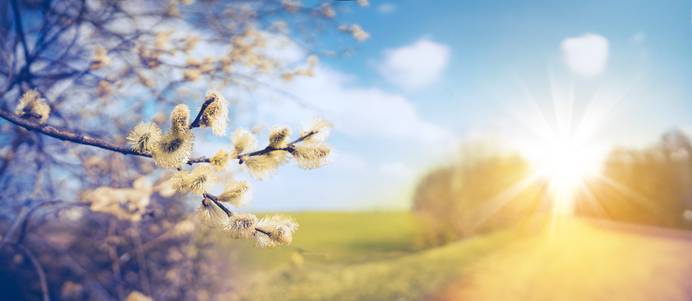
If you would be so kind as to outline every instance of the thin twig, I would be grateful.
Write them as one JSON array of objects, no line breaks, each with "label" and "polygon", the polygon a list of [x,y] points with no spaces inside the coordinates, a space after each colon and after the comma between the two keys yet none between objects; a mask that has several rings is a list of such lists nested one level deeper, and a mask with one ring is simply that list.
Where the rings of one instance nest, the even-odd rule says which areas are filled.
[{"label": "thin twig", "polygon": [[[11,112],[4,110],[0,110],[0,118],[4,119],[16,125],[31,131],[37,132],[60,140],[67,141],[79,144],[92,146],[126,155],[131,155],[152,158],[151,154],[133,150],[129,147],[115,144],[100,138],[93,137],[86,135],[48,125],[40,124],[32,120],[23,118]],[[248,153],[238,155],[235,159],[239,160],[239,164],[243,163],[243,158],[263,155],[275,151],[285,151],[293,154],[295,144],[301,142],[318,132],[312,131],[304,135],[289,143],[287,147],[279,148],[268,146],[263,149]],[[211,159],[203,156],[203,157],[192,158],[187,161],[188,165],[203,163],[210,163]]]},{"label": "thin twig", "polygon": [[258,156],[266,154],[275,151],[284,151],[288,152],[292,154],[295,150],[295,144],[303,141],[316,134],[317,134],[317,131],[311,131],[307,133],[288,143],[286,147],[279,148],[273,147],[269,145],[263,149],[248,153],[238,155],[235,159],[239,160],[239,164],[243,164],[244,160],[242,159],[245,157]]},{"label": "thin twig", "polygon": [[[48,125],[42,125],[28,119],[23,118],[5,110],[0,110],[0,117],[28,130],[37,132],[54,138],[79,144],[88,145],[120,153],[126,155],[132,155],[152,158],[151,154],[136,151],[124,146],[117,145],[102,139],[80,134]],[[277,148],[269,145],[260,150],[237,155],[235,159],[239,160],[239,164],[243,164],[244,158],[264,155],[276,151],[285,151],[291,153],[295,152],[295,144],[299,143],[318,133],[317,131],[311,131],[288,143],[286,147]],[[204,198],[210,200],[230,217],[234,214],[220,202],[216,196],[205,193]],[[202,106],[195,120],[191,123],[190,128],[198,127],[204,110],[212,101],[207,99]],[[187,165],[191,165],[199,163],[209,163],[212,159],[205,157],[188,159]],[[272,236],[269,232],[256,228],[255,230],[268,236]]]},{"label": "thin twig", "polygon": [[[235,214],[227,208],[219,201],[218,197],[208,193],[206,193],[203,195],[205,199],[211,200],[214,204],[226,213],[226,214],[229,218]],[[263,230],[259,228],[255,228],[255,231],[262,233],[270,237],[271,237],[271,233],[267,231]]]},{"label": "thin twig", "polygon": [[214,100],[215,99],[211,98],[206,100],[205,101],[202,105],[197,115],[189,127],[190,129],[199,127],[203,116],[206,109]]},{"label": "thin twig", "polygon": [[5,241],[0,241],[2,243],[18,250],[26,256],[30,261],[37,273],[39,278],[39,283],[41,288],[42,294],[42,299],[45,301],[49,301],[50,299],[49,289],[47,283],[46,276],[42,265],[29,249],[22,245],[22,244]]},{"label": "thin twig", "polygon": [[33,131],[58,139],[75,143],[92,146],[126,155],[133,155],[147,157],[151,157],[151,155],[149,154],[138,152],[131,149],[129,147],[117,145],[105,140],[98,138],[73,132],[68,130],[61,129],[48,125],[43,125],[28,119],[24,119],[14,113],[3,110],[0,110],[0,117],[12,123],[28,130]]},{"label": "thin twig", "polygon": [[208,193],[204,193],[203,196],[205,198],[212,201],[214,204],[222,210],[223,210],[225,214],[229,217],[233,216],[235,214],[227,208],[219,201],[218,197]]}]

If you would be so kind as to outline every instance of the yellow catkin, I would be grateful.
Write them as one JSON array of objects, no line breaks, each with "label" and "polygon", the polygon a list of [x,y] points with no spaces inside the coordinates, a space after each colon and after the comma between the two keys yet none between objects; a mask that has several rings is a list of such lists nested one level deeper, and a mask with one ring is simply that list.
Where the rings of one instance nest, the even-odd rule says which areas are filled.
[{"label": "yellow catkin", "polygon": [[22,116],[25,115],[29,115],[29,117],[33,117],[38,118],[38,122],[41,124],[45,123],[48,120],[51,110],[50,106],[46,102],[41,96],[38,91],[34,90],[27,90],[22,96],[19,101],[15,109],[15,114]]},{"label": "yellow catkin", "polygon": [[210,127],[215,135],[220,136],[225,135],[228,119],[228,103],[220,93],[213,91],[209,91],[205,97],[205,101],[211,101],[204,110],[201,117],[200,122],[200,127]]},{"label": "yellow catkin", "polygon": [[[283,245],[287,245],[291,243],[293,238],[293,235],[298,228],[298,224],[292,219],[278,215],[266,217],[259,220],[256,225],[256,228],[260,230],[255,232],[253,236],[258,247],[273,247]],[[269,236],[261,232],[262,231],[269,233]]]},{"label": "yellow catkin", "polygon": [[237,128],[233,134],[232,139],[232,143],[234,147],[234,151],[233,156],[237,156],[244,153],[249,152],[254,150],[256,146],[256,139],[253,134],[246,130],[241,128]]},{"label": "yellow catkin", "polygon": [[229,153],[223,150],[219,150],[215,155],[210,158],[210,164],[216,168],[217,170],[221,170],[222,169],[226,166],[230,158]]},{"label": "yellow catkin", "polygon": [[161,138],[161,130],[156,124],[152,123],[141,123],[136,126],[133,129],[128,135],[126,139],[132,150],[145,153],[151,153],[156,146],[159,142]]},{"label": "yellow catkin", "polygon": [[232,180],[227,183],[223,192],[218,197],[220,201],[225,202],[232,204],[237,207],[243,206],[246,201],[246,196],[249,189],[249,184],[244,181],[236,181]]},{"label": "yellow catkin", "polygon": [[286,147],[288,143],[288,139],[290,138],[290,129],[286,127],[276,127],[271,130],[269,137],[269,146],[275,148],[281,148]]},{"label": "yellow catkin", "polygon": [[321,143],[308,143],[306,144],[300,144],[295,146],[292,154],[296,161],[299,167],[307,169],[312,169],[317,168],[323,166],[326,162],[326,160],[332,150],[326,145]]},{"label": "yellow catkin", "polygon": [[163,136],[156,145],[152,151],[152,155],[157,166],[165,168],[178,168],[187,162],[192,152],[194,137],[190,130],[178,133],[171,132]]},{"label": "yellow catkin", "polygon": [[235,214],[227,219],[227,223],[224,228],[231,236],[233,238],[250,238],[255,231],[255,227],[258,221],[257,216],[250,214]]},{"label": "yellow catkin", "polygon": [[190,171],[181,171],[175,174],[173,178],[174,180],[174,186],[177,191],[183,193],[189,192],[200,195],[206,193],[213,179],[212,167],[208,165],[198,165]]}]

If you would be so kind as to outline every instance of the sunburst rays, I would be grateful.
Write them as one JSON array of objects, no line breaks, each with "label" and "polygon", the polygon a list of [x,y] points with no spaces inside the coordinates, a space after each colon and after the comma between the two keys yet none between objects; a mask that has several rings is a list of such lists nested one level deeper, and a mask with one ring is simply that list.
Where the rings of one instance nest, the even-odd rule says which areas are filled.
[{"label": "sunburst rays", "polygon": [[[575,87],[572,83],[561,87],[551,76],[549,81],[550,91],[548,101],[540,101],[525,84],[520,85],[526,104],[519,109],[510,109],[508,130],[510,146],[524,156],[532,164],[532,172],[485,202],[479,210],[479,219],[474,227],[478,227],[520,194],[536,185],[544,187],[536,190],[542,194],[541,200],[548,201],[547,205],[554,220],[559,216],[573,214],[577,202],[584,202],[604,217],[608,217],[605,197],[595,192],[592,188],[608,186],[624,196],[631,198],[655,213],[656,209],[650,206],[651,202],[638,193],[604,174],[601,169],[609,147],[606,137],[608,122],[612,121],[618,107],[624,99],[626,92],[600,90],[591,96],[590,100],[581,105],[577,100]],[[546,110],[540,104],[547,104],[550,109]]]}]

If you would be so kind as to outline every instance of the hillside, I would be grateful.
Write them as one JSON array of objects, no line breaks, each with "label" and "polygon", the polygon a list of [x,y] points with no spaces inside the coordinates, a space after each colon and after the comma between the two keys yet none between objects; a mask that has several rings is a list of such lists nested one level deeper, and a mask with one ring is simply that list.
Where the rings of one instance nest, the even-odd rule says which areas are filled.
[{"label": "hillside", "polygon": [[[225,297],[232,300],[440,300],[561,300],[568,296],[573,300],[646,300],[661,296],[666,300],[684,300],[690,296],[686,281],[692,273],[692,241],[668,236],[619,230],[582,220],[566,220],[544,227],[533,224],[463,240],[443,247],[421,250],[415,249],[415,220],[403,213],[391,214],[379,214],[379,218],[390,219],[392,227],[371,227],[364,221],[373,218],[373,214],[345,214],[313,213],[296,217],[308,226],[320,226],[324,234],[324,256],[285,250],[265,250],[246,255],[254,258],[249,265],[245,265],[247,276],[239,284],[239,290]],[[313,239],[295,242],[320,250]],[[362,221],[358,226],[342,224],[355,220]],[[343,248],[341,252],[330,253],[337,248]]]}]

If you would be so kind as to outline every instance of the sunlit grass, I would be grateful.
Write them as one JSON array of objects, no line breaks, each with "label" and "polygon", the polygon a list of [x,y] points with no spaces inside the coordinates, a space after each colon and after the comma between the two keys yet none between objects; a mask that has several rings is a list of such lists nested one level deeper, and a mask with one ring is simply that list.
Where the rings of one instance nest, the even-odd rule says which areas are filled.
[{"label": "sunlit grass", "polygon": [[250,242],[236,241],[226,241],[225,247],[234,249],[237,257],[242,259],[242,264],[250,268],[257,267],[291,265],[298,253],[309,264],[313,262],[357,262],[398,256],[416,251],[420,248],[416,241],[419,237],[419,222],[414,216],[407,212],[379,212],[361,213],[335,212],[307,212],[290,214],[300,225],[300,230],[296,234],[292,246],[283,248],[265,249],[257,249]]},{"label": "sunlit grass", "polygon": [[612,224],[600,225],[591,221],[575,219],[563,219],[558,221],[550,231],[545,231],[531,238],[516,243],[511,247],[486,257],[477,263],[472,272],[455,284],[449,286],[444,299],[453,300],[685,300],[688,278],[684,275],[692,270],[689,264],[692,248],[684,239],[662,239],[652,232],[647,235],[638,232],[636,226],[625,226],[625,231]]},{"label": "sunlit grass", "polygon": [[[328,249],[335,248],[340,245],[344,252],[326,259],[307,255],[299,265],[294,262],[278,268],[266,264],[266,269],[258,269],[245,285],[241,285],[239,291],[224,296],[229,299],[252,300],[418,300],[434,294],[452,280],[460,276],[473,261],[497,250],[502,245],[511,240],[507,232],[475,238],[433,249],[423,249],[413,252],[416,248],[414,233],[406,230],[411,224],[400,231],[396,224],[380,224],[373,221],[356,228],[356,232],[341,236],[345,240],[336,242],[339,238],[330,237],[325,243]],[[326,222],[319,226],[334,225],[331,213],[322,217],[311,216],[316,223],[318,219]],[[412,220],[408,213],[397,213],[387,218],[400,221]],[[362,220],[358,213],[343,214],[342,220]],[[362,217],[386,216],[387,214],[366,214]],[[264,256],[274,256],[275,253],[265,253]],[[312,238],[309,243],[320,243]],[[376,240],[383,240],[381,244]]]},{"label": "sunlit grass", "polygon": [[[325,253],[334,256],[322,258],[306,254],[298,263],[287,253],[279,256],[273,251],[258,253],[273,258],[255,267],[255,272],[244,277],[247,281],[224,298],[247,300],[527,300],[678,300],[683,297],[688,273],[692,272],[692,266],[688,265],[692,248],[684,239],[659,237],[657,232],[642,234],[632,230],[624,230],[586,220],[564,217],[551,224],[548,216],[536,218],[509,229],[473,237],[441,247],[429,249],[416,249],[414,220],[407,214],[309,213],[296,215],[313,231],[323,233],[317,237],[308,235],[297,243],[311,247],[323,244]],[[377,217],[390,223],[378,223]],[[237,274],[240,267],[233,267]],[[361,221],[354,224],[349,221]]]}]

